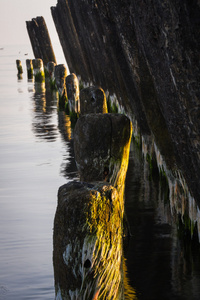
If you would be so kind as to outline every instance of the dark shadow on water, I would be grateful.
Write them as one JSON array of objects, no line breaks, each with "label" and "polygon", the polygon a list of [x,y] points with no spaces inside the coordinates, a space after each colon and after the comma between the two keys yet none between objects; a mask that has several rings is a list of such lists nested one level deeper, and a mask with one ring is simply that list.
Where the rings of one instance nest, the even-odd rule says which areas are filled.
[{"label": "dark shadow on water", "polygon": [[130,279],[130,283],[136,290],[137,296],[139,300],[173,300],[195,300],[200,299],[200,257],[199,244],[195,246],[191,241],[184,242],[178,238],[177,226],[171,216],[170,206],[168,198],[168,187],[161,182],[160,178],[156,176],[150,180],[150,171],[147,164],[143,161],[140,150],[134,145],[130,155],[130,160],[126,183],[126,196],[125,208],[132,235],[129,241],[125,246],[125,256],[127,260],[128,272],[128,276]]},{"label": "dark shadow on water", "polygon": [[33,112],[34,112],[32,124],[33,132],[34,132],[36,137],[40,139],[44,140],[48,142],[52,142],[56,140],[58,135],[57,124],[56,126],[55,120],[51,119],[53,118],[53,114],[57,109],[57,97],[56,93],[51,91],[49,87],[45,88],[45,83],[35,83],[34,85],[35,91],[33,95],[33,107],[34,105]]},{"label": "dark shadow on water", "polygon": [[73,139],[73,128],[72,130],[71,125],[70,116],[66,115],[64,111],[58,111],[58,127],[63,140],[64,144],[66,144],[66,153],[64,154],[64,158],[63,162],[61,166],[61,173],[65,178],[72,179],[77,179],[79,178],[78,174],[75,160],[74,156]]}]

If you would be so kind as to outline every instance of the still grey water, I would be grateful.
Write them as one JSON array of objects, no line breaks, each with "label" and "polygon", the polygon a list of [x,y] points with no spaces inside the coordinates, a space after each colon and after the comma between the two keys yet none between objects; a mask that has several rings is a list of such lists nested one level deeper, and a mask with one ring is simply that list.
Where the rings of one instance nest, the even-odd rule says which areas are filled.
[{"label": "still grey water", "polygon": [[[27,80],[25,61],[28,56],[23,55],[29,51],[29,47],[9,46],[0,51],[0,166],[1,170],[0,175],[0,299],[54,299],[54,284],[52,258],[52,235],[53,221],[56,208],[58,187],[68,181],[70,176],[70,171],[66,175],[66,169],[70,164],[69,142],[62,134],[59,128],[59,115],[57,111],[57,98],[43,87]],[[18,80],[15,59],[21,59],[24,71],[23,78]]]},{"label": "still grey water", "polygon": [[[54,283],[52,257],[52,247],[53,223],[57,202],[58,187],[77,176],[73,154],[72,139],[73,135],[67,116],[57,110],[57,94],[53,93],[44,85],[39,85],[27,80],[25,60],[33,57],[24,55],[30,51],[30,46],[13,47],[9,46],[0,51],[0,200],[0,299],[10,300],[37,299],[54,299]],[[134,289],[139,300],[162,300],[160,299],[195,300],[200,299],[200,258],[198,246],[183,243],[178,237],[177,229],[171,217],[170,209],[167,199],[166,189],[162,187],[158,179],[150,180],[148,164],[144,162],[141,151],[133,143],[131,151],[126,187],[126,211],[132,235],[129,240],[125,241],[124,252],[130,286]],[[17,78],[16,59],[21,59],[24,71],[21,79]]]}]

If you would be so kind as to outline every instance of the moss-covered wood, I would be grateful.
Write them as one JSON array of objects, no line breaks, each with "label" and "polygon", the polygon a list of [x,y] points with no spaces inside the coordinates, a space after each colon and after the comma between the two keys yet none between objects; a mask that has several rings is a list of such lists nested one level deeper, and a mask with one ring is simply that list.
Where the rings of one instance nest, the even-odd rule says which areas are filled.
[{"label": "moss-covered wood", "polygon": [[59,107],[64,109],[66,101],[67,101],[67,93],[66,88],[65,79],[67,75],[67,69],[65,65],[64,64],[60,64],[55,66],[55,70],[54,74],[55,78],[55,83],[58,91],[59,97]]},{"label": "moss-covered wood", "polygon": [[116,189],[110,185],[102,182],[96,183],[71,182],[59,188],[58,197],[58,204],[54,222],[54,234],[53,238],[54,248],[53,256],[54,268],[56,299],[80,299],[84,300],[103,299],[107,300],[112,299],[120,300],[124,299],[123,278],[122,245],[122,221],[120,212],[121,208],[118,199],[118,194]]},{"label": "moss-covered wood", "polygon": [[80,108],[79,91],[79,84],[77,76],[73,73],[66,77],[66,86],[68,102],[69,110],[72,114],[73,113],[79,114],[80,112]]},{"label": "moss-covered wood", "polygon": [[123,199],[124,185],[128,164],[130,144],[132,132],[132,126],[130,120],[125,115],[117,114],[88,114],[79,118],[75,127],[74,136],[74,142],[75,158],[80,175],[80,179],[84,181],[106,181],[116,187],[119,194],[122,207],[121,208],[123,213]]},{"label": "moss-covered wood", "polygon": [[33,59],[32,62],[33,66],[33,70],[35,81],[35,82],[39,82],[40,83],[45,81],[45,78],[44,67],[42,59]]}]

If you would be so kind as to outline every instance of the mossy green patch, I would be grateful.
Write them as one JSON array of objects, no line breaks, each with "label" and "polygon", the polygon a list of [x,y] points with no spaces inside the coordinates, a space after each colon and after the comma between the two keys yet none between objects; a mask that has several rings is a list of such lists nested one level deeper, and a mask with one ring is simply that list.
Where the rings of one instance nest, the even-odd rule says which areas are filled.
[{"label": "mossy green patch", "polygon": [[49,72],[47,68],[44,68],[45,79],[46,78],[50,78],[50,76]]},{"label": "mossy green patch", "polygon": [[82,91],[80,90],[84,89],[84,85],[82,81],[80,79],[79,84],[79,90]]},{"label": "mossy green patch", "polygon": [[118,113],[119,111],[118,107],[114,101],[112,104],[110,97],[111,96],[108,96],[107,101],[107,107],[108,113]]},{"label": "mossy green patch", "polygon": [[50,81],[49,82],[51,90],[57,90],[57,88],[56,84],[55,79],[50,78]]},{"label": "mossy green patch", "polygon": [[147,153],[146,156],[146,161],[148,162],[149,166],[150,173],[149,175],[149,179],[152,180],[152,178],[158,177],[159,176],[159,172],[157,164],[156,159],[155,157],[149,155],[151,154]]},{"label": "mossy green patch", "polygon": [[91,191],[91,199],[86,208],[86,224],[92,240],[96,236],[96,242],[93,255],[93,261],[95,261],[95,265],[93,267],[94,276],[98,281],[98,285],[100,290],[99,299],[105,299],[109,300],[114,299],[121,299],[119,295],[123,290],[121,289],[122,279],[121,281],[122,261],[122,221],[119,202],[117,198],[117,194],[115,189],[115,197],[111,197],[112,190],[108,190],[103,192]]},{"label": "mossy green patch", "polygon": [[37,72],[39,73],[35,74],[35,82],[39,82],[40,83],[45,81],[45,74],[42,70],[42,72]]},{"label": "mossy green patch", "polygon": [[192,241],[195,237],[197,240],[198,235],[197,222],[194,221],[190,219],[189,215],[185,212],[185,213],[181,218],[181,215],[179,215],[178,220],[178,225],[177,223],[178,229],[178,235],[180,239],[184,240],[188,240]]},{"label": "mossy green patch", "polygon": [[62,97],[59,93],[59,109],[64,110],[65,110],[65,106],[67,102],[68,104],[68,99],[65,93],[64,95],[63,93]]},{"label": "mossy green patch", "polygon": [[77,121],[79,117],[79,114],[74,111],[70,111],[69,114],[71,123],[71,127],[74,128]]}]

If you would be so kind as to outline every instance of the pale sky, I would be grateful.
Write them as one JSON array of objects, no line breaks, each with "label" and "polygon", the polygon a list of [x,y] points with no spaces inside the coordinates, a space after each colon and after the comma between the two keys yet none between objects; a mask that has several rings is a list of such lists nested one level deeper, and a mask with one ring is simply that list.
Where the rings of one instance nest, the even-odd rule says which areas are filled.
[{"label": "pale sky", "polygon": [[46,22],[49,33],[53,46],[55,52],[55,45],[60,44],[56,30],[51,13],[50,6],[56,6],[58,0],[0,0],[0,48],[6,47],[6,45],[14,45],[30,44],[30,42],[26,27],[26,22],[38,16],[43,16]]}]

